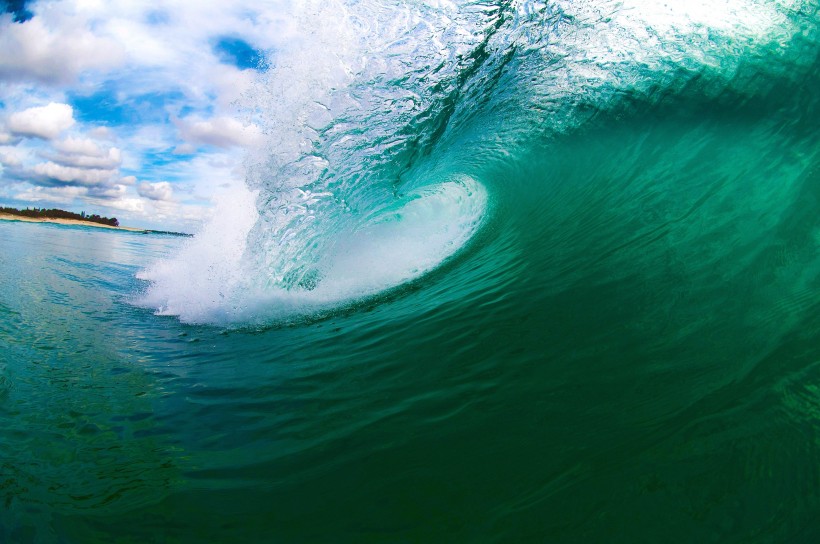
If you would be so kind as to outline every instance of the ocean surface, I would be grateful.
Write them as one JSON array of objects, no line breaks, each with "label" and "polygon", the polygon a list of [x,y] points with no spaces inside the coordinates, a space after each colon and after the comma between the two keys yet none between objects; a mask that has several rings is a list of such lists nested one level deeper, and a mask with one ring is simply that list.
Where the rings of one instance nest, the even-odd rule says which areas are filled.
[{"label": "ocean surface", "polygon": [[819,542],[820,536],[820,9],[816,0],[625,2],[350,2],[301,4],[293,49],[276,52],[249,99],[248,116],[264,127],[269,140],[246,159],[247,186],[228,199],[214,221],[192,239],[43,224],[0,222],[0,543],[191,542]]}]

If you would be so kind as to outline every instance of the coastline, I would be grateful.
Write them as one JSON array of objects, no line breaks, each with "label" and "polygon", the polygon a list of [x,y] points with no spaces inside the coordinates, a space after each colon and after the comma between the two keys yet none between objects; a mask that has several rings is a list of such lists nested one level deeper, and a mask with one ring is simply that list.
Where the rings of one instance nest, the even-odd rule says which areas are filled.
[{"label": "coastline", "polygon": [[64,225],[72,225],[96,227],[101,228],[134,232],[150,232],[150,230],[131,227],[117,226],[119,227],[88,221],[57,218],[36,218],[0,213],[0,220],[16,221],[40,223],[52,223]]}]

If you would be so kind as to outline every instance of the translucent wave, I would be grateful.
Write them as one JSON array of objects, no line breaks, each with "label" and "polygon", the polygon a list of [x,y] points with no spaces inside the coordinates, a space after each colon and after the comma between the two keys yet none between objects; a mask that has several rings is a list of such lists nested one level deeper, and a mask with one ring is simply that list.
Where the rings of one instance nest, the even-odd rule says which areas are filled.
[{"label": "translucent wave", "polygon": [[264,145],[250,152],[247,163],[248,194],[236,194],[237,203],[194,239],[183,255],[145,271],[141,277],[152,282],[142,303],[187,321],[262,321],[316,310],[380,292],[416,278],[453,256],[479,228],[494,191],[535,189],[502,186],[482,175],[495,163],[513,162],[532,141],[572,129],[626,97],[658,102],[709,72],[703,95],[721,94],[758,50],[770,50],[769,63],[800,28],[795,20],[816,16],[817,3],[802,1],[757,2],[750,0],[696,1],[673,4],[661,1],[558,1],[550,3],[529,1],[481,2],[295,2],[290,15],[298,29],[273,55],[247,104],[248,116],[268,135]]}]

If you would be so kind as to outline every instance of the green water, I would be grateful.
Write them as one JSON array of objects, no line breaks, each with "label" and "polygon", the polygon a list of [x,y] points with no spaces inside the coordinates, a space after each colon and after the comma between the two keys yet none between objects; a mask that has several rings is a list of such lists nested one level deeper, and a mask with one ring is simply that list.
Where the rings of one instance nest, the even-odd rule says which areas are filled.
[{"label": "green water", "polygon": [[185,315],[158,315],[139,298],[150,286],[139,272],[154,262],[177,255],[185,239],[0,221],[0,542],[814,542],[820,538],[820,156],[820,79],[815,12],[807,2],[793,40],[750,53],[727,72],[714,68],[665,74],[653,90],[644,83],[617,99],[552,111],[575,120],[562,127],[522,122],[542,114],[524,108],[514,123],[507,114],[533,96],[519,88],[494,94],[480,115],[453,114],[448,130],[406,170],[420,179],[459,171],[485,186],[490,204],[481,227],[459,251],[429,272],[378,294],[315,312],[260,320],[185,320],[213,303],[181,289],[178,304],[200,305]]}]

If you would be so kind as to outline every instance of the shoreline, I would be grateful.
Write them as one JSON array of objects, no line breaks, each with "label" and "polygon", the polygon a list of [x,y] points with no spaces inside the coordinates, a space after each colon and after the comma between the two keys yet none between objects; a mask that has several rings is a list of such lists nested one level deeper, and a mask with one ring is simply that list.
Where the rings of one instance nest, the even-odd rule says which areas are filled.
[{"label": "shoreline", "polygon": [[66,225],[88,226],[116,230],[122,230],[132,232],[136,232],[147,233],[152,231],[145,229],[120,226],[116,226],[107,225],[90,221],[56,218],[35,218],[23,216],[11,215],[13,214],[0,213],[0,220],[28,222],[39,223],[50,223]]}]

